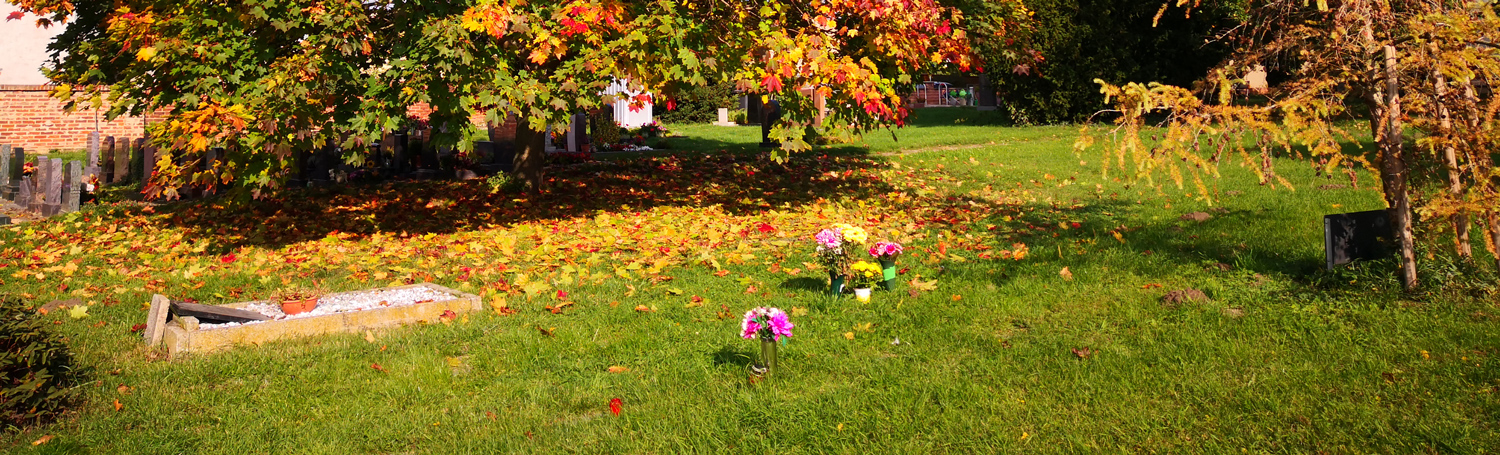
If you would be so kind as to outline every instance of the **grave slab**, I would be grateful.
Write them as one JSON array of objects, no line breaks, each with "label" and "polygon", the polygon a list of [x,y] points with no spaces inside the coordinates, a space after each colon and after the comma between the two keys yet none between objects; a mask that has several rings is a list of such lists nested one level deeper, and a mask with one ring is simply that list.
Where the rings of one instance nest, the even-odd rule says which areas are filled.
[{"label": "grave slab", "polygon": [[[163,342],[173,358],[183,353],[207,353],[220,351],[241,345],[258,345],[268,342],[339,333],[358,333],[367,330],[395,327],[412,324],[439,322],[445,313],[454,315],[479,311],[484,307],[481,298],[475,295],[461,292],[431,283],[410,285],[331,294],[327,297],[342,295],[414,288],[422,288],[453,296],[454,299],[297,318],[282,319],[237,326],[189,329],[180,323],[165,324]],[[253,304],[266,303],[261,300],[224,305],[224,308],[243,309]]]}]

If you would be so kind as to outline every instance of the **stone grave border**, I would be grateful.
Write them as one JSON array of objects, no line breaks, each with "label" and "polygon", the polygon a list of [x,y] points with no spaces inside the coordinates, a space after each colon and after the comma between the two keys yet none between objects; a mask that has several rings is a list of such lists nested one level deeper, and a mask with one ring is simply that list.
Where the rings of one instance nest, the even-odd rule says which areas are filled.
[{"label": "stone grave border", "polygon": [[[377,288],[330,294],[336,295],[423,287],[458,297],[453,300],[423,303],[292,319],[276,320],[238,326],[200,329],[194,320],[174,317],[168,323],[168,299],[159,295],[154,297],[145,336],[149,345],[164,344],[170,356],[174,358],[183,353],[208,353],[220,351],[239,345],[257,344],[337,333],[357,333],[362,331],[422,323],[438,322],[445,311],[461,314],[483,310],[483,303],[480,297],[431,283],[421,283],[412,285]],[[251,304],[266,301],[248,301],[219,306],[240,310]]]}]

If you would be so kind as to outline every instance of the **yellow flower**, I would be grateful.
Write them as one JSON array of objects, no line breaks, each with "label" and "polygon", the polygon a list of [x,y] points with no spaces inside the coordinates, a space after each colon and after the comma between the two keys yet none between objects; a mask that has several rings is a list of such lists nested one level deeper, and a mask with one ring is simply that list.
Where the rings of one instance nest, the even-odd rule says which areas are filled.
[{"label": "yellow flower", "polygon": [[845,241],[857,244],[864,244],[868,239],[868,233],[861,228],[848,224],[835,224],[834,227],[840,230],[841,235]]}]

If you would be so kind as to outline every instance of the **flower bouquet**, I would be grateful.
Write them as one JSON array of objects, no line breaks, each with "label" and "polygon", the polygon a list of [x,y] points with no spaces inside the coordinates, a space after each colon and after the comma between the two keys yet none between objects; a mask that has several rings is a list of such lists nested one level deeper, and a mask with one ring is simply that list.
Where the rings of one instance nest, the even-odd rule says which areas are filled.
[{"label": "flower bouquet", "polygon": [[831,228],[822,230],[814,236],[817,243],[817,254],[820,261],[829,271],[830,281],[830,295],[841,295],[847,272],[849,256],[845,250],[846,244],[861,244],[868,239],[868,235],[863,229],[847,224],[836,224]]},{"label": "flower bouquet", "polygon": [[751,367],[751,373],[757,376],[764,377],[773,375],[777,365],[777,342],[792,336],[791,330],[794,326],[785,312],[778,308],[757,307],[746,312],[742,320],[742,337],[746,339],[759,339],[761,343],[761,357],[759,363]]},{"label": "flower bouquet", "polygon": [[896,281],[897,270],[895,266],[895,259],[903,252],[903,248],[900,244],[892,242],[878,242],[869,249],[869,253],[878,260],[881,266],[883,277],[883,285],[886,290],[894,290],[897,280]]},{"label": "flower bouquet", "polygon": [[850,265],[850,274],[855,290],[856,298],[863,303],[868,303],[870,300],[871,289],[882,275],[881,268],[875,264],[870,262],[861,260]]}]

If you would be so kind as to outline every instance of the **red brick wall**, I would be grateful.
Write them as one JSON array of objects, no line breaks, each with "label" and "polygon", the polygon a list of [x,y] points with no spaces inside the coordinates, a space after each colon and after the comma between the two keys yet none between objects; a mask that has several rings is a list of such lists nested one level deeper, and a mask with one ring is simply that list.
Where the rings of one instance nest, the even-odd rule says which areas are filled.
[{"label": "red brick wall", "polygon": [[[492,141],[508,142],[515,139],[517,120],[515,116],[511,116],[503,123],[499,125],[491,125],[487,126],[486,113],[480,112],[471,115],[469,119],[470,123],[478,127],[487,127]],[[427,121],[433,110],[427,103],[418,103],[407,108],[407,116]]]},{"label": "red brick wall", "polygon": [[96,129],[96,121],[102,136],[139,138],[143,136],[147,120],[139,117],[123,117],[110,121],[104,121],[102,112],[81,109],[71,114],[62,112],[61,102],[49,96],[51,86],[23,86],[8,85],[0,87],[0,142],[22,147],[31,152],[41,152],[53,150],[76,150],[86,148],[88,134]]}]

